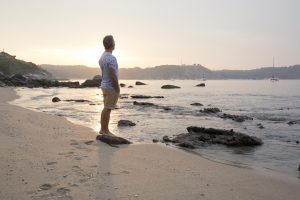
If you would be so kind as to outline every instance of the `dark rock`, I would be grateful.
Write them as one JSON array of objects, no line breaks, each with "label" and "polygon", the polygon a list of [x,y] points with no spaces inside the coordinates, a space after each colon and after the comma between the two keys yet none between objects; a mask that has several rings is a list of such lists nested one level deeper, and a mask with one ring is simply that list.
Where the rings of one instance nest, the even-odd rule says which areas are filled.
[{"label": "dark rock", "polygon": [[172,110],[172,108],[165,106],[161,106],[162,109],[166,111],[168,111]]},{"label": "dark rock", "polygon": [[299,163],[298,171],[300,171],[300,165]]},{"label": "dark rock", "polygon": [[26,77],[21,74],[15,74],[13,75],[9,78],[17,80],[16,79],[23,81],[26,81]]},{"label": "dark rock", "polygon": [[263,144],[262,140],[258,138],[253,136],[249,136],[245,134],[237,132],[235,132],[232,130],[226,130],[210,128],[196,127],[187,127],[188,133],[180,134],[174,137],[171,141],[172,142],[176,144],[182,144],[188,146],[186,147],[191,146],[188,148],[193,148],[192,146],[196,147],[197,146],[203,146],[203,144],[221,144],[229,146],[254,146]]},{"label": "dark rock", "polygon": [[224,114],[220,116],[221,118],[226,119],[232,119],[233,121],[240,122],[244,122],[246,120],[253,120],[253,118],[251,117],[246,116],[242,115],[233,115],[224,113]]},{"label": "dark rock", "polygon": [[101,82],[102,81],[102,77],[99,75],[95,75],[93,78],[93,80],[97,80]]},{"label": "dark rock", "polygon": [[200,112],[205,113],[217,113],[222,111],[218,108],[205,108],[202,110],[200,110]]},{"label": "dark rock", "polygon": [[299,144],[300,143],[297,139],[296,144]]},{"label": "dark rock", "polygon": [[196,87],[205,87],[205,83],[201,83],[195,86]]},{"label": "dark rock", "polygon": [[136,81],[135,85],[147,85],[145,83],[138,81]]},{"label": "dark rock", "polygon": [[83,84],[82,82],[81,87],[85,87],[83,88],[88,87],[100,87],[101,83],[101,80],[93,80],[95,79],[91,80],[87,79],[89,80],[86,80]]},{"label": "dark rock", "polygon": [[54,97],[53,99],[52,97],[52,102],[57,102],[61,101],[58,97]]},{"label": "dark rock", "polygon": [[191,149],[195,149],[196,147],[190,142],[181,142],[183,143],[179,143],[178,146]]},{"label": "dark rock", "polygon": [[125,138],[115,136],[107,135],[103,134],[105,135],[98,135],[96,138],[96,140],[99,140],[107,144],[112,145],[130,144],[132,143],[126,139],[123,139]]},{"label": "dark rock", "polygon": [[166,142],[171,142],[173,141],[169,138],[170,137],[166,135],[164,136],[163,137],[163,141]]},{"label": "dark rock", "polygon": [[134,100],[133,105],[146,106],[155,106],[155,104],[146,102],[139,102],[135,101]]},{"label": "dark rock", "polygon": [[153,143],[158,143],[160,141],[157,139],[153,139],[153,141],[152,139]]},{"label": "dark rock", "polygon": [[132,122],[133,121],[127,120],[119,120],[118,122],[118,126],[134,126],[137,124]]},{"label": "dark rock", "polygon": [[70,99],[68,100],[64,100],[68,102],[74,101],[72,102],[91,102],[89,100],[79,99]]},{"label": "dark rock", "polygon": [[258,123],[257,126],[258,128],[262,129],[266,128],[260,123]]},{"label": "dark rock", "polygon": [[152,96],[138,95],[132,95],[131,98],[138,99],[136,98],[141,99],[155,98],[165,98],[162,96]]},{"label": "dark rock", "polygon": [[120,87],[125,87],[126,85],[127,84],[120,83]]},{"label": "dark rock", "polygon": [[293,121],[289,121],[287,124],[291,126],[291,125],[300,124],[300,120],[291,120]]},{"label": "dark rock", "polygon": [[133,88],[133,86],[128,86],[128,88]]},{"label": "dark rock", "polygon": [[199,103],[193,103],[189,105],[196,106],[203,106],[203,104]]},{"label": "dark rock", "polygon": [[171,85],[164,85],[160,88],[165,89],[176,89],[181,88],[179,86]]}]

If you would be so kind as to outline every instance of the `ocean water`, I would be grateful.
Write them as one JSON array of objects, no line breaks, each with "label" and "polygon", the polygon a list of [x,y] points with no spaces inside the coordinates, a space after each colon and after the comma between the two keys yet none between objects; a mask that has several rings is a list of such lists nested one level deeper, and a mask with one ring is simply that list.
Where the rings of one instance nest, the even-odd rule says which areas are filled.
[{"label": "ocean water", "polygon": [[[121,88],[121,96],[118,103],[119,109],[112,111],[110,127],[111,131],[136,143],[152,143],[152,138],[160,139],[165,135],[170,136],[187,132],[186,127],[191,126],[199,126],[210,128],[232,129],[236,131],[256,136],[262,139],[264,144],[258,147],[232,148],[220,145],[213,145],[195,150],[195,152],[211,159],[247,167],[261,168],[291,175],[299,176],[297,169],[300,163],[300,144],[295,143],[300,140],[300,124],[291,125],[286,124],[292,120],[300,120],[300,80],[281,80],[277,82],[272,82],[268,80],[206,80],[206,87],[194,87],[202,81],[194,80],[145,80],[146,86],[135,86],[135,81],[129,80],[121,80],[120,83],[125,83],[127,87]],[[28,88],[17,88],[16,90],[20,98],[11,103],[37,111],[62,116],[75,123],[90,127],[95,130],[96,135],[100,128],[100,113],[103,107],[101,88],[74,89],[68,88],[51,88],[47,89],[39,88],[32,89]],[[255,118],[241,123],[226,119],[222,119],[213,115],[203,114],[198,111],[207,107],[219,107],[223,113],[245,115]],[[144,107],[133,105],[133,101],[148,102],[169,107],[173,110],[167,110],[150,107]],[[117,127],[117,122],[122,119],[130,120],[138,124],[133,127]],[[161,99],[133,99],[129,96],[136,95],[165,96]],[[85,99],[91,102],[73,102],[61,101],[55,104],[51,100],[56,96],[62,100],[73,99]],[[180,85],[180,89],[165,90],[160,87],[165,84]],[[197,107],[189,105],[196,102],[202,103],[204,107]],[[266,128],[262,129],[258,128],[258,122]],[[130,84],[134,88],[127,88]]]}]

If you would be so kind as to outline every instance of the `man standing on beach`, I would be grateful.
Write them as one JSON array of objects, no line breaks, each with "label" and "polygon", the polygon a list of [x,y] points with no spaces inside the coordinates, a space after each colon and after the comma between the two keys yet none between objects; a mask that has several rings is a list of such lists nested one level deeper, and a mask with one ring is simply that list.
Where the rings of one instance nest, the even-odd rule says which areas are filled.
[{"label": "man standing on beach", "polygon": [[101,87],[103,95],[104,107],[101,113],[101,129],[99,133],[103,135],[109,135],[114,136],[109,130],[108,125],[109,127],[109,123],[111,110],[115,109],[119,97],[120,91],[120,89],[118,79],[118,65],[116,57],[112,55],[112,52],[115,48],[115,43],[114,39],[112,35],[108,35],[103,38],[103,43],[105,50],[105,51],[102,55],[99,61],[99,63],[102,73],[102,78]]}]

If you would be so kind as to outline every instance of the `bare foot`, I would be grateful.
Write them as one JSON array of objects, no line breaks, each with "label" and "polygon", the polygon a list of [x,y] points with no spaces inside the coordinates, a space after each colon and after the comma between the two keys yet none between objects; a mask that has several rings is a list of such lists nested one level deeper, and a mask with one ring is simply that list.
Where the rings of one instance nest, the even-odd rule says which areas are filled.
[{"label": "bare foot", "polygon": [[117,136],[115,135],[109,131],[107,132],[99,132],[100,135],[105,135],[115,137]]}]

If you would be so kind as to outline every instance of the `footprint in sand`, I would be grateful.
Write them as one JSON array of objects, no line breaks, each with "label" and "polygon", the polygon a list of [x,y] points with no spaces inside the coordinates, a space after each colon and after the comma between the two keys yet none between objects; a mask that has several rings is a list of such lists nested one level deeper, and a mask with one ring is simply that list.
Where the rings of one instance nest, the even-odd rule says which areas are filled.
[{"label": "footprint in sand", "polygon": [[53,186],[50,184],[44,184],[40,186],[39,185],[39,189],[44,190],[48,190],[52,188]]}]

